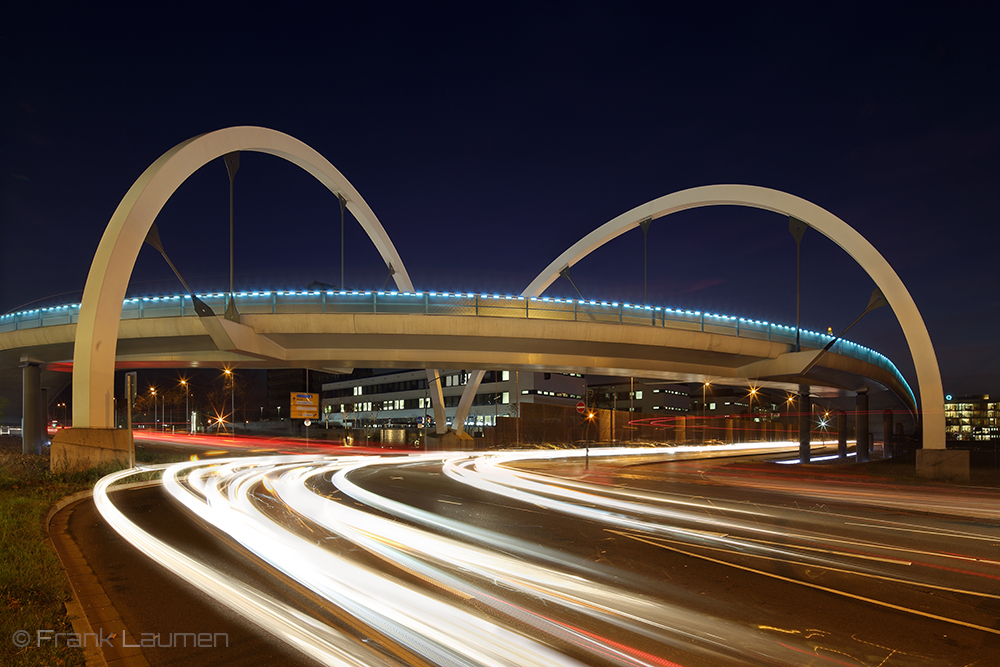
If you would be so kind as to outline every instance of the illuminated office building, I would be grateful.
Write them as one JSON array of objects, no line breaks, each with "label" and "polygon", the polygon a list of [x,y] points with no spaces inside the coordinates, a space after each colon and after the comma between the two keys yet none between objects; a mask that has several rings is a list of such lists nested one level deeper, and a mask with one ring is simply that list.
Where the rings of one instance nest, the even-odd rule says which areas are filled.
[{"label": "illuminated office building", "polygon": [[948,394],[945,401],[946,435],[949,440],[972,442],[982,442],[1000,440],[1000,400],[995,399],[991,400],[989,394],[953,398]]}]

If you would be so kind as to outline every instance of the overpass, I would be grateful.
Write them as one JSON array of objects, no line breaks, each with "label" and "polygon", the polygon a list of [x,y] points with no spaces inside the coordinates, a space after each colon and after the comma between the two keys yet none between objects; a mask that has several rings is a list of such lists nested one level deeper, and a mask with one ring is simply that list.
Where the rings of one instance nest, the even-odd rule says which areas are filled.
[{"label": "overpass", "polygon": [[[83,450],[122,450],[122,435],[111,428],[113,369],[132,347],[134,363],[154,363],[150,356],[167,355],[167,363],[194,363],[193,356],[221,360],[220,353],[238,355],[247,364],[349,367],[360,362],[376,366],[439,366],[551,368],[693,378],[709,369],[717,376],[795,385],[807,401],[813,386],[866,393],[852,373],[893,388],[910,405],[916,404],[911,391],[888,369],[844,353],[820,349],[792,350],[770,324],[763,333],[739,318],[733,336],[722,332],[731,318],[710,315],[692,323],[670,309],[539,298],[546,288],[573,264],[619,234],[676,212],[702,206],[739,205],[777,212],[834,240],[864,268],[895,312],[912,353],[920,387],[923,421],[924,454],[944,447],[943,393],[936,357],[924,323],[910,295],[888,263],[858,232],[829,212],[798,197],[770,189],[741,185],[704,186],[670,194],[632,209],[596,229],[556,258],[518,297],[504,297],[514,308],[506,309],[480,295],[465,295],[466,303],[449,306],[474,311],[471,317],[465,312],[431,313],[433,293],[416,292],[399,256],[374,213],[344,176],[316,151],[290,136],[264,128],[237,126],[183,141],[154,162],[130,188],[112,217],[96,253],[75,322],[41,328],[41,339],[16,328],[9,350],[72,344],[74,429],[62,439]],[[325,312],[327,296],[347,302],[347,294],[321,294],[321,312],[278,312],[278,294],[267,304],[238,303],[231,293],[222,318],[196,295],[189,295],[196,317],[184,317],[182,298],[178,318],[139,318],[135,326],[121,316],[125,290],[141,245],[148,241],[163,253],[153,220],[174,191],[197,169],[217,157],[237,166],[239,150],[270,153],[298,165],[326,186],[363,226],[385,262],[399,291],[349,296],[372,297],[371,313]],[[436,421],[443,424],[443,407],[435,370],[428,368]],[[185,340],[186,351],[156,350],[153,339]],[[45,361],[25,355],[25,388]],[[466,410],[481,376],[478,372],[458,410]],[[934,467],[949,457],[925,457]]]},{"label": "overpass", "polygon": [[[206,327],[189,295],[133,297],[123,303],[115,368],[306,368],[344,373],[355,367],[396,368],[489,368],[640,377],[675,382],[701,382],[762,387],[797,393],[805,383],[814,397],[870,395],[888,390],[913,414],[917,408],[914,394],[894,364],[884,355],[852,342],[809,330],[799,332],[803,352],[795,355],[796,329],[790,326],[720,314],[618,302],[457,292],[281,290],[236,293],[234,298],[242,319],[239,325],[220,318],[221,327]],[[23,358],[33,359],[43,371],[71,372],[80,306],[72,304],[0,316],[0,366],[13,367]],[[194,295],[218,313],[227,309],[227,293]],[[805,371],[786,366],[787,358],[815,358],[830,341],[835,344]],[[462,433],[472,400],[461,403],[452,424]],[[476,395],[472,382],[465,393]]]},{"label": "overpass", "polygon": [[[795,392],[806,382],[818,396],[844,396],[869,389],[892,391],[903,406],[915,413],[916,397],[894,364],[882,354],[852,342],[808,330],[800,331],[804,354],[814,356],[830,342],[835,344],[802,374],[771,362],[795,350],[795,327],[731,316],[657,306],[589,300],[452,292],[293,290],[244,292],[233,295],[241,315],[241,325],[228,322],[216,331],[203,326],[188,295],[132,297],[123,304],[115,368],[193,367],[298,368],[344,372],[357,367],[396,368],[492,368],[634,376],[673,381],[755,385]],[[73,304],[0,316],[0,365],[15,366],[23,356],[33,358],[47,370],[71,371],[80,307]],[[226,293],[195,295],[208,305],[223,311],[227,305]]]}]

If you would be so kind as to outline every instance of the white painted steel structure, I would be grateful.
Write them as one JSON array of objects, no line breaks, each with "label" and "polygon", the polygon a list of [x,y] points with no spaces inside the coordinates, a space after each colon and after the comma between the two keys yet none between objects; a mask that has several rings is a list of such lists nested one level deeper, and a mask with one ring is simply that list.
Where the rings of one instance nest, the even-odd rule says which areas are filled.
[{"label": "white painted steel structure", "polygon": [[334,193],[344,197],[347,207],[366,231],[385,262],[395,270],[393,277],[398,289],[412,291],[413,287],[399,254],[372,210],[353,186],[328,160],[306,144],[286,134],[262,127],[232,127],[201,135],[183,142],[168,151],[146,169],[128,191],[111,218],[95,255],[84,291],[74,351],[73,414],[75,428],[113,428],[113,380],[121,307],[138,253],[154,220],[169,198],[186,179],[207,163],[234,151],[262,152],[282,158],[302,168]]},{"label": "white painted steel structure", "polygon": [[755,186],[729,184],[698,187],[677,192],[653,200],[624,213],[591,232],[559,256],[529,284],[522,294],[527,297],[538,296],[557,279],[563,269],[570,267],[607,242],[636,227],[643,221],[656,219],[685,210],[709,206],[732,205],[763,209],[798,219],[825,236],[842,248],[865,270],[882,292],[899,321],[914,361],[922,412],[923,444],[924,449],[945,449],[944,395],[938,363],[927,329],[913,299],[896,273],[882,255],[858,232],[834,214],[804,199],[781,191]]},{"label": "white painted steel structure", "polygon": [[[311,147],[283,133],[260,127],[233,127],[194,137],[172,148],[151,165],[130,188],[110,220],[93,261],[82,299],[74,349],[73,415],[75,428],[107,429],[113,426],[113,380],[122,304],[134,264],[151,225],[170,196],[195,171],[211,161],[234,151],[252,151],[275,155],[296,164],[346,200],[346,205],[369,235],[386,264],[392,268],[394,281],[400,291],[413,292],[413,286],[399,255],[377,217],[358,192],[334,166]],[[890,265],[866,239],[835,215],[808,201],[780,191],[745,185],[717,185],[695,188],[667,195],[630,210],[596,229],[555,259],[522,293],[522,297],[537,297],[567,268],[607,242],[644,222],[691,208],[720,205],[740,205],[772,211],[800,219],[845,249],[873,279],[898,317],[914,359],[923,410],[924,448],[944,449],[943,392],[936,357],[926,327],[910,295]],[[212,339],[263,357],[271,356],[275,344],[246,327],[217,318],[201,318]],[[443,403],[437,371],[427,370],[437,423],[444,424]],[[457,421],[461,424],[483,375],[476,372],[460,405]]]}]

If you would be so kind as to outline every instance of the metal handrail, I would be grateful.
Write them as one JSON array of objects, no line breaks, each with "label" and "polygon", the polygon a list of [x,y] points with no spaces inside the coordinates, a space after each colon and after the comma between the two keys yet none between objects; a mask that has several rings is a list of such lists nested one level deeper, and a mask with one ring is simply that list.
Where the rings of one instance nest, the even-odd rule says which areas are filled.
[{"label": "metal handrail", "polygon": [[[597,322],[612,324],[650,326],[710,333],[794,344],[796,340],[795,327],[733,316],[623,302],[434,291],[418,292],[343,290],[281,291],[240,292],[235,294],[239,312],[243,314],[316,313],[350,313],[456,315]],[[0,315],[0,333],[40,327],[77,323],[81,304],[68,304]],[[194,306],[188,294],[167,296],[126,298],[123,304],[122,319],[195,316]],[[890,373],[906,389],[915,405],[914,393],[895,365],[882,354],[851,341],[839,339],[830,351],[870,363]],[[832,335],[801,329],[800,340],[804,348],[820,349],[836,337]],[[218,313],[226,312],[228,295],[222,292],[195,295]]]}]

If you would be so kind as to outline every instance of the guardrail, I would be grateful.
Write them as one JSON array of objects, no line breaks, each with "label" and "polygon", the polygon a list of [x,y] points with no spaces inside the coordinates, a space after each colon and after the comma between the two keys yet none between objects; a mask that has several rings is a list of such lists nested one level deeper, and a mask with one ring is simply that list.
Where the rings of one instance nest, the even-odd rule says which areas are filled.
[{"label": "guardrail", "polygon": [[[797,335],[794,327],[746,318],[664,307],[592,300],[431,291],[427,292],[313,290],[309,291],[264,291],[235,293],[236,305],[241,314],[328,313],[353,313],[455,315],[597,322],[660,327],[695,331],[794,344]],[[191,298],[186,295],[127,298],[123,304],[121,319],[196,316]],[[0,316],[0,333],[40,327],[76,323],[79,317],[79,303],[11,313]],[[884,355],[856,343],[842,339],[834,344],[830,351],[865,361],[891,373],[909,393],[911,401],[915,402],[913,392],[894,364]],[[818,349],[828,344],[834,336],[802,329],[799,340],[804,348]],[[220,315],[225,312],[228,296],[225,292],[196,295]]]}]

